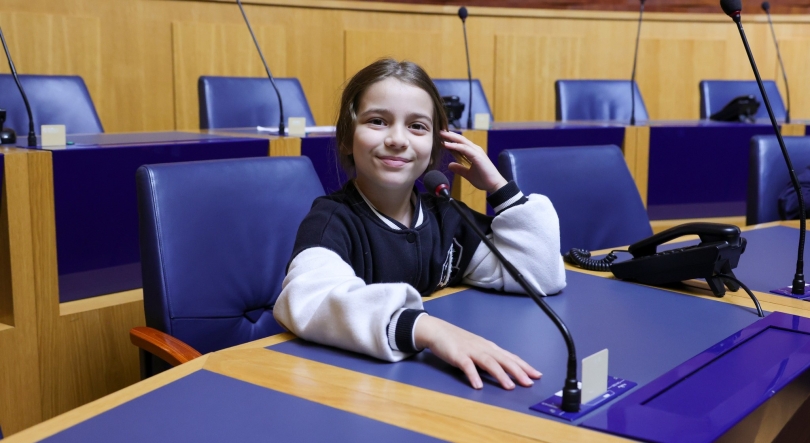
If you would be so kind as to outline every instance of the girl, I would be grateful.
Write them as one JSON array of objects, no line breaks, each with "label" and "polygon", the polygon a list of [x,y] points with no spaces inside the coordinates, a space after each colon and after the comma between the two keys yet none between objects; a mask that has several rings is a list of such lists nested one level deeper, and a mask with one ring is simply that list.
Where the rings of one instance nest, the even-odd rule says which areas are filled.
[{"label": "girl", "polygon": [[348,83],[342,95],[337,127],[338,156],[351,177],[340,191],[317,199],[299,229],[287,274],[273,313],[280,324],[303,339],[370,355],[388,361],[398,361],[427,348],[443,360],[461,369],[476,390],[483,387],[476,365],[491,374],[506,389],[514,389],[514,381],[523,386],[530,386],[541,374],[517,356],[480,337],[427,314],[420,298],[448,285],[465,284],[513,292],[523,292],[487,248],[446,201],[414,191],[414,182],[429,168],[437,168],[443,147],[470,160],[470,167],[451,162],[449,169],[492,195],[487,200],[498,215],[492,218],[470,211],[473,217],[512,263],[541,291],[554,294],[566,285],[560,250],[558,218],[548,198],[539,195],[523,196],[513,181],[507,183],[481,148],[460,135],[448,131],[442,100],[429,76],[414,63],[382,59],[359,71]]}]

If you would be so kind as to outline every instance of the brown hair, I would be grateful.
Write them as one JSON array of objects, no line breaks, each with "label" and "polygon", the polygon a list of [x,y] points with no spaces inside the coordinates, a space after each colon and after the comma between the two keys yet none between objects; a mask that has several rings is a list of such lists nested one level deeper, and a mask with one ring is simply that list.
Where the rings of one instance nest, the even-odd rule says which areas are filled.
[{"label": "brown hair", "polygon": [[428,170],[438,167],[444,147],[444,141],[439,132],[447,128],[448,123],[441,97],[433,82],[425,71],[417,64],[407,61],[398,62],[389,58],[384,58],[376,61],[356,73],[346,85],[342,94],[336,126],[337,152],[339,163],[350,177],[355,176],[355,166],[352,151],[352,147],[357,117],[356,111],[359,107],[362,96],[372,85],[388,78],[394,78],[402,82],[419,88],[427,92],[433,103],[433,146],[429,163]]}]

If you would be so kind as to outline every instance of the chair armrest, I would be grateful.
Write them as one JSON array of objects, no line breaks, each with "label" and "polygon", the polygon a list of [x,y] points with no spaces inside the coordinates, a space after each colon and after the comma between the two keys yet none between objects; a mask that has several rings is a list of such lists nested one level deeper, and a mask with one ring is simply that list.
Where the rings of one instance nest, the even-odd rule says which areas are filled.
[{"label": "chair armrest", "polygon": [[132,343],[139,348],[163,360],[173,366],[176,366],[194,359],[202,355],[197,350],[180,340],[172,336],[150,327],[135,327],[130,330],[130,339]]}]

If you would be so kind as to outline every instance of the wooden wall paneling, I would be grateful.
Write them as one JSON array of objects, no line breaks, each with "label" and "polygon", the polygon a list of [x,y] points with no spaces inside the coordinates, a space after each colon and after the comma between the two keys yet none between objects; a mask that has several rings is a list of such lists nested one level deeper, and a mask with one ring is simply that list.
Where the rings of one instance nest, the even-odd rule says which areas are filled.
[{"label": "wooden wall paneling", "polygon": [[111,306],[102,302],[97,310],[87,306],[83,312],[67,309],[70,314],[60,315],[56,253],[52,166],[51,153],[46,150],[29,153],[29,177],[36,305],[39,349],[42,418],[47,419],[137,382],[139,378],[138,351],[129,343],[128,330],[132,327],[145,324],[142,299]]},{"label": "wooden wall paneling", "polygon": [[648,38],[640,40],[639,57],[637,76],[639,87],[649,114],[654,120],[698,119],[700,106],[698,85],[701,80],[724,77],[727,64],[728,47],[726,40],[669,39]]},{"label": "wooden wall paneling", "polygon": [[[807,87],[806,77],[810,71],[810,38],[797,38],[781,39],[780,47],[790,88],[791,108],[791,118],[810,118],[810,87]],[[786,106],[787,106],[787,92],[784,86],[781,72],[777,71],[774,75]]]},{"label": "wooden wall paneling", "polygon": [[442,72],[444,56],[441,46],[436,44],[441,38],[441,33],[436,31],[376,30],[345,30],[345,43],[346,53],[344,77],[348,80],[361,69],[379,58],[391,57],[397,60],[408,60],[419,64],[430,74],[437,77],[442,75],[437,73]]},{"label": "wooden wall paneling", "polygon": [[[176,128],[182,130],[199,130],[199,108],[197,88],[198,78],[203,75],[253,77],[266,77],[266,72],[247,28],[244,24],[189,23],[173,22],[172,27],[173,59],[175,98],[175,114]],[[273,75],[277,77],[285,77],[287,73],[286,65],[287,53],[285,27],[274,26],[254,26],[254,31]]]},{"label": "wooden wall paneling", "polygon": [[[3,28],[16,69],[19,74],[78,75],[83,78],[95,103],[104,95],[104,88],[101,72],[102,63],[100,53],[101,38],[100,18],[93,17],[15,12],[10,13],[0,12],[0,24]],[[0,63],[0,73],[10,73],[8,63]]]},{"label": "wooden wall paneling", "polygon": [[31,219],[28,189],[28,172],[27,153],[3,149],[4,166],[2,199],[0,203],[0,293],[4,299],[11,298],[11,303],[4,306],[5,311],[0,328],[0,422],[6,437],[42,421],[35,297],[33,270]]},{"label": "wooden wall paneling", "polygon": [[309,9],[294,9],[289,12],[289,22],[296,24],[287,28],[287,75],[297,77],[302,84],[317,124],[322,125],[335,125],[340,94],[344,80],[344,41],[342,20],[343,12],[333,10],[317,11]]},{"label": "wooden wall paneling", "polygon": [[584,37],[575,36],[496,35],[495,89],[496,103],[495,113],[501,121],[553,121],[555,117],[555,103],[554,80],[580,77],[579,68]]}]

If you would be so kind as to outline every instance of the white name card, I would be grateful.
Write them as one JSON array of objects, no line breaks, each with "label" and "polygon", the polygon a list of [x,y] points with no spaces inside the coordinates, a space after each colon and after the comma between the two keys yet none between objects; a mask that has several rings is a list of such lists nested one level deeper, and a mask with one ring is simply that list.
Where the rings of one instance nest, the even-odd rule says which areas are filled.
[{"label": "white name card", "polygon": [[41,125],[41,145],[44,147],[55,147],[53,146],[66,147],[66,142],[65,125]]}]

